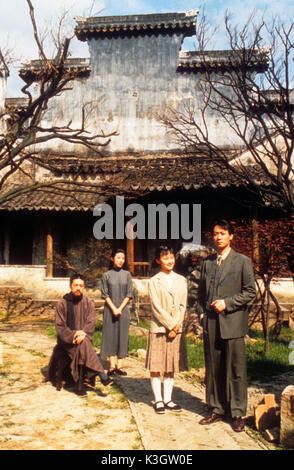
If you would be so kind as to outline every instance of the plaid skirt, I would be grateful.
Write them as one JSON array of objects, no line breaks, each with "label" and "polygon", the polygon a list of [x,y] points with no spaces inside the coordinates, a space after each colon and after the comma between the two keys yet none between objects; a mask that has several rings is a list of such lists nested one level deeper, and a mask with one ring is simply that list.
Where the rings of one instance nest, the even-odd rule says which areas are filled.
[{"label": "plaid skirt", "polygon": [[180,371],[184,371],[188,369],[187,358],[187,354],[185,338],[184,334],[179,334],[173,339],[169,339],[167,333],[153,333],[149,332],[147,351],[145,366],[150,372],[159,372],[163,375],[165,373],[175,373]]}]

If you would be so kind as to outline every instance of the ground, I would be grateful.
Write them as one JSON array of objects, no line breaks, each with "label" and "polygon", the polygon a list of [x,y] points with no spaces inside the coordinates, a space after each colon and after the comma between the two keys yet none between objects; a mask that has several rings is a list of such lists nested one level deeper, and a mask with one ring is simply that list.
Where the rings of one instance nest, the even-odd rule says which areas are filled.
[{"label": "ground", "polygon": [[[86,397],[77,396],[71,389],[58,391],[48,382],[43,381],[55,340],[47,336],[44,331],[44,325],[32,324],[2,324],[0,328],[0,341],[2,345],[2,364],[0,364],[1,385],[0,432],[0,449],[5,450],[131,450],[210,450],[215,449],[238,450],[258,450],[271,448],[247,427],[244,433],[235,433],[228,422],[219,422],[212,426],[200,426],[199,421],[206,412],[204,401],[204,386],[198,383],[193,384],[182,373],[176,376],[173,398],[183,406],[182,414],[168,412],[161,416],[156,415],[152,406],[152,396],[148,374],[142,361],[130,357],[125,361],[129,376],[117,378],[114,386],[104,387],[97,378],[96,390],[88,392]],[[266,390],[257,384],[249,388],[249,419],[252,414],[253,406],[262,396],[265,391],[280,391],[294,379],[288,375],[282,380],[267,385]]]}]

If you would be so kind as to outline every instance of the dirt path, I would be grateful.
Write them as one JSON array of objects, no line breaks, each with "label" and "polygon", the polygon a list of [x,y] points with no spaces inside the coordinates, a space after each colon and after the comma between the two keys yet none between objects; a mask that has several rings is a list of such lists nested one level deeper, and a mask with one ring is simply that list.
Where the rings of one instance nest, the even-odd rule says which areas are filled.
[{"label": "dirt path", "polygon": [[52,384],[43,382],[45,370],[56,340],[50,338],[37,325],[15,325],[1,327],[0,334],[3,350],[3,356],[0,371],[1,386],[0,391],[0,423],[0,449],[13,450],[38,450],[42,449],[71,450],[143,450],[204,450],[215,449],[238,450],[259,450],[268,448],[247,433],[234,433],[229,423],[220,422],[212,426],[199,426],[198,421],[206,413],[203,400],[204,388],[200,385],[193,385],[180,375],[176,377],[173,398],[183,406],[182,414],[167,413],[161,416],[156,415],[151,404],[152,396],[148,375],[140,361],[133,358],[127,358],[126,363],[129,376],[117,378],[115,386],[104,388],[97,379],[96,391],[90,391],[86,397],[80,397],[68,390],[56,391]]}]

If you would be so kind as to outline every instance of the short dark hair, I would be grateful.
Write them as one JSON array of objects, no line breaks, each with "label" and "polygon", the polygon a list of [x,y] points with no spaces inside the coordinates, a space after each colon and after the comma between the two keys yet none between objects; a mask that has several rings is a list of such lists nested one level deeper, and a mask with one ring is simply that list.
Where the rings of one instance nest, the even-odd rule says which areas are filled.
[{"label": "short dark hair", "polygon": [[169,252],[175,255],[174,249],[171,247],[167,245],[162,245],[156,248],[155,256],[155,259],[157,259],[159,260],[161,255],[164,255],[168,253]]},{"label": "short dark hair", "polygon": [[126,256],[126,253],[124,249],[120,248],[117,249],[112,252],[112,253],[111,257],[114,258],[116,254],[122,253],[123,254]]},{"label": "short dark hair", "polygon": [[212,233],[213,231],[215,226],[219,226],[223,228],[224,230],[228,230],[229,234],[233,235],[234,233],[234,228],[232,224],[228,221],[225,219],[215,220],[212,226]]},{"label": "short dark hair", "polygon": [[109,261],[109,269],[112,269],[114,265],[113,260],[116,255],[117,254],[121,253],[124,254],[125,258],[125,262],[123,266],[125,266],[127,265],[127,261],[126,254],[125,250],[121,248],[118,248],[113,250]]},{"label": "short dark hair", "polygon": [[71,275],[70,278],[70,285],[72,285],[73,281],[77,279],[80,279],[85,282],[85,280],[84,276],[78,273],[75,273]]}]

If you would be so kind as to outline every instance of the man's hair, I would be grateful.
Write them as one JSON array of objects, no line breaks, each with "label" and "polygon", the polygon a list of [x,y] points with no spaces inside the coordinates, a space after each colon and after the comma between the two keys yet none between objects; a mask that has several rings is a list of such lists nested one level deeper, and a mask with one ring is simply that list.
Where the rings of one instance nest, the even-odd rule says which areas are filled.
[{"label": "man's hair", "polygon": [[84,276],[78,273],[75,273],[71,275],[70,278],[70,285],[72,285],[73,281],[77,279],[79,279],[85,282],[85,280]]},{"label": "man's hair", "polygon": [[214,221],[213,225],[212,226],[212,233],[213,231],[215,226],[220,226],[222,229],[227,230],[228,230],[229,234],[232,235],[234,234],[234,228],[230,222],[224,219],[220,219],[222,220],[218,220]]},{"label": "man's hair", "polygon": [[170,252],[171,253],[175,255],[174,249],[171,247],[166,245],[162,245],[156,248],[155,259],[157,259],[159,260],[161,255],[165,255]]}]

